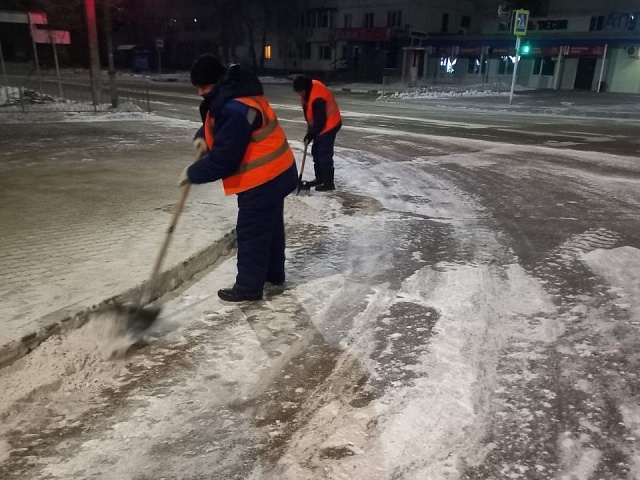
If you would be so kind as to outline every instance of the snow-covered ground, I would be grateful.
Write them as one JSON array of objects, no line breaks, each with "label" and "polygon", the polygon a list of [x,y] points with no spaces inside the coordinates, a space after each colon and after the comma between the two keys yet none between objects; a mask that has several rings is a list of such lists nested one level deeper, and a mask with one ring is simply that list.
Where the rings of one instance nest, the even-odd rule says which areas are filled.
[{"label": "snow-covered ground", "polygon": [[[637,350],[640,345],[640,245],[637,212],[640,202],[640,171],[636,156],[572,150],[554,143],[553,133],[530,145],[428,134],[423,126],[438,123],[413,112],[398,116],[344,109],[345,123],[336,151],[338,192],[287,198],[288,252],[288,289],[259,304],[231,305],[222,303],[214,292],[233,283],[236,261],[228,258],[166,301],[163,317],[144,346],[119,359],[105,360],[128,342],[112,340],[109,318],[97,318],[82,329],[52,339],[9,368],[0,371],[0,384],[8,386],[0,404],[0,457],[6,478],[76,479],[201,478],[263,480],[372,479],[391,480],[640,478]],[[461,120],[444,126],[471,130],[479,127]],[[388,126],[371,127],[364,120],[383,117]],[[292,142],[299,160],[302,145]]]}]

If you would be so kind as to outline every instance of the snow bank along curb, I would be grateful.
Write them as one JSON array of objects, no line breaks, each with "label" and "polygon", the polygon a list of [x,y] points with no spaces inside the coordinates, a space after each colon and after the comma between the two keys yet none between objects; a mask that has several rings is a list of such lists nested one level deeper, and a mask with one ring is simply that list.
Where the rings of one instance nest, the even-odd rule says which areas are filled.
[{"label": "snow bank along curb", "polygon": [[[138,286],[107,299],[97,304],[74,313],[66,309],[62,309],[42,317],[39,322],[42,326],[32,333],[25,335],[19,340],[15,340],[0,346],[0,368],[7,366],[19,358],[27,354],[51,336],[82,326],[91,318],[92,314],[105,308],[116,301],[125,301],[137,298],[147,281]],[[211,245],[162,273],[159,278],[156,290],[157,298],[179,287],[198,273],[204,270],[229,253],[236,245],[235,229]]]},{"label": "snow bank along curb", "polygon": [[382,94],[385,92],[381,89],[370,89],[356,88],[342,87],[338,89],[343,92],[357,93],[370,94],[375,94],[377,95]]}]

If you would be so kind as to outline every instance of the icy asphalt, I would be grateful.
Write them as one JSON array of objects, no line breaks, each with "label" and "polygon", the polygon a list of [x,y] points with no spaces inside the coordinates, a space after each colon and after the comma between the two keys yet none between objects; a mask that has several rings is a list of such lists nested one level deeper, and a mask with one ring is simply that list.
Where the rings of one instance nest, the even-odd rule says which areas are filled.
[{"label": "icy asphalt", "polygon": [[[268,292],[268,301],[240,306],[219,303],[214,291],[232,282],[235,268],[228,237],[235,219],[235,201],[223,198],[218,185],[196,189],[178,229],[168,268],[220,240],[219,261],[168,297],[162,320],[147,342],[120,361],[103,361],[110,348],[107,321],[96,321],[60,337],[56,336],[2,372],[0,471],[2,478],[241,478],[252,479],[629,478],[638,476],[637,346],[638,342],[638,167],[633,156],[558,150],[544,145],[527,147],[476,141],[458,141],[421,134],[391,134],[361,126],[345,133],[337,151],[339,192],[287,200],[289,279],[285,292]],[[15,312],[13,325],[20,325],[21,311],[74,312],[135,286],[147,276],[177,196],[174,177],[188,158],[191,122],[143,117],[111,121],[48,123],[45,137],[35,124],[3,124],[2,151],[2,225],[13,225],[1,234],[16,246],[5,250],[19,257],[5,267],[22,283],[8,285],[1,311]],[[20,260],[31,260],[33,272],[20,281]],[[32,325],[48,330],[41,313],[32,313]],[[459,108],[482,108],[477,98]],[[616,118],[610,105],[600,108]]]}]

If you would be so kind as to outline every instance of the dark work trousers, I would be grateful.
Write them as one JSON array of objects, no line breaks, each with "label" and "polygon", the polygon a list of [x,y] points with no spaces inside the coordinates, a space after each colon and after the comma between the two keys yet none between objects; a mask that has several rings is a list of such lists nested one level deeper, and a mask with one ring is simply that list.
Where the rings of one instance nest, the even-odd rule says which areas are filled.
[{"label": "dark work trousers", "polygon": [[249,208],[245,207],[239,208],[236,228],[238,249],[237,256],[237,267],[238,271],[234,288],[239,292],[249,294],[258,293],[262,294],[265,281],[280,283],[285,281],[285,241],[284,218],[284,199],[279,200],[265,207]]},{"label": "dark work trousers", "polygon": [[334,147],[337,131],[331,131],[314,138],[311,152],[314,163],[322,167],[333,167],[334,163],[333,164]]}]

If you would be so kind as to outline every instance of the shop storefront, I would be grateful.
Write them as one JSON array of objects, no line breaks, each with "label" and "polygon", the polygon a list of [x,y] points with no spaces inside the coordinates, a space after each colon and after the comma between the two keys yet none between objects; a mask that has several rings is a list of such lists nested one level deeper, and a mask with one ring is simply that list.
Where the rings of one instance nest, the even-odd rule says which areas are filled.
[{"label": "shop storefront", "polygon": [[[517,85],[527,88],[623,92],[628,93],[640,93],[640,22],[636,33],[636,13],[612,13],[601,15],[559,18],[530,19],[528,33],[523,39],[517,76]],[[430,52],[424,77],[424,82],[460,84],[503,82],[510,81],[515,61],[515,37],[509,33],[509,27],[502,22],[493,20],[484,26],[488,34],[473,36],[431,36],[426,43]]]}]

